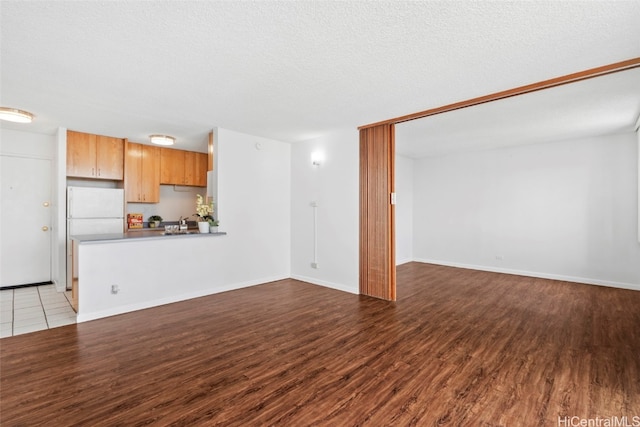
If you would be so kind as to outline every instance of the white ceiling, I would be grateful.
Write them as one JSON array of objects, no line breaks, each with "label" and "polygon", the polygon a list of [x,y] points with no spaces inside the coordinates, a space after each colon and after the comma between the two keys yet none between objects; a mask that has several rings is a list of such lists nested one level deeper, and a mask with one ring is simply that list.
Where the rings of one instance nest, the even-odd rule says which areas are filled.
[{"label": "white ceiling", "polygon": [[[178,137],[178,148],[202,148],[209,130],[216,126],[289,142],[301,141],[337,129],[354,129],[358,126],[640,56],[640,1],[532,1],[528,2],[398,1],[50,1],[0,1],[1,47],[0,105],[29,110],[37,116],[33,124],[1,126],[51,134],[59,126],[146,142],[150,133],[166,133]],[[446,134],[451,130],[493,123],[519,122],[501,113],[499,122],[487,111],[470,117],[469,110],[438,116],[444,127],[427,131]],[[537,101],[520,107],[531,118],[548,111],[547,102]],[[425,130],[408,130],[419,135],[418,143],[424,145]],[[436,150],[450,143],[439,139]]]},{"label": "white ceiling", "polygon": [[640,67],[527,94],[478,105],[396,125],[396,152],[405,156],[415,158],[444,155],[465,151],[489,149],[535,143],[539,143],[633,131],[635,123],[640,113]]}]

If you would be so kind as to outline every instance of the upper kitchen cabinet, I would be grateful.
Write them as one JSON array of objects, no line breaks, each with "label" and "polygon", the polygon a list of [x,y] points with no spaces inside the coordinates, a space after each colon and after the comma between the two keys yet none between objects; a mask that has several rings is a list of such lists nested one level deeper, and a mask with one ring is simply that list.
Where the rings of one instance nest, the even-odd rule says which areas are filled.
[{"label": "upper kitchen cabinet", "polygon": [[165,148],[161,148],[161,173],[160,184],[167,184],[205,187],[208,161],[208,157],[206,153],[195,152]]},{"label": "upper kitchen cabinet", "polygon": [[191,152],[187,151],[185,153],[185,185],[204,187],[207,185],[207,173],[208,157],[206,153]]},{"label": "upper kitchen cabinet", "polygon": [[158,203],[160,199],[160,148],[146,145],[126,141],[125,170],[125,193],[127,202],[148,203]]},{"label": "upper kitchen cabinet", "polygon": [[160,184],[173,184],[184,185],[185,178],[185,162],[184,151],[180,150],[161,148],[160,150],[161,162],[161,173]]},{"label": "upper kitchen cabinet", "polygon": [[124,140],[119,138],[90,134],[68,130],[67,133],[67,176],[72,177],[111,180],[123,180],[124,176],[124,167],[123,163],[124,155]]}]

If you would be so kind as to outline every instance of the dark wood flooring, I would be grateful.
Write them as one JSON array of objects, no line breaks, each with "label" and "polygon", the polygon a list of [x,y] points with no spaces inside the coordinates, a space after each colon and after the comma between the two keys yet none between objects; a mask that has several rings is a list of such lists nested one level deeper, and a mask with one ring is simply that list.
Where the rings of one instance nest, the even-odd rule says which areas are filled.
[{"label": "dark wood flooring", "polygon": [[89,322],[0,340],[0,425],[5,426],[227,425],[232,426],[379,426],[386,425],[557,426],[562,417],[640,417],[640,292],[415,263],[398,268],[398,301],[394,303],[332,290],[291,279]]}]

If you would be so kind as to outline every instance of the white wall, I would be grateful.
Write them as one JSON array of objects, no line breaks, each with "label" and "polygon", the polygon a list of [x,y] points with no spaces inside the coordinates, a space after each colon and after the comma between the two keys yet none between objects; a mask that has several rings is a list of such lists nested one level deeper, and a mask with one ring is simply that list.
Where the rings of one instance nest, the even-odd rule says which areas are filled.
[{"label": "white wall", "polygon": [[396,203],[395,209],[396,239],[396,266],[413,260],[413,163],[413,159],[397,154],[395,156],[395,181]]},{"label": "white wall", "polygon": [[216,219],[220,220],[220,231],[228,232],[229,273],[228,280],[232,282],[240,282],[261,277],[265,279],[288,277],[290,272],[291,174],[291,145],[286,143],[218,128],[218,194]]},{"label": "white wall", "polygon": [[621,135],[613,135],[416,160],[414,166],[414,258],[419,261],[430,262],[581,282],[640,289],[640,245],[637,239],[638,180],[637,143],[633,132]]},{"label": "white wall", "polygon": [[66,195],[66,152],[67,128],[58,128],[57,132],[55,136],[56,144],[54,158],[54,167],[55,173],[54,188],[55,188],[53,197],[55,201],[54,216],[54,247],[52,253],[52,279],[56,285],[56,289],[60,292],[66,290],[67,284],[66,274],[67,272],[67,256],[69,248],[67,248]]},{"label": "white wall", "polygon": [[16,155],[28,157],[53,159],[56,148],[56,137],[52,135],[2,128],[0,128],[0,153],[5,154]]},{"label": "white wall", "polygon": [[[355,128],[327,134],[321,137],[298,143],[292,144],[291,179],[291,277],[352,293],[358,293],[359,255],[359,133]],[[317,253],[318,269],[312,268],[314,245],[313,209],[310,204],[317,201]],[[312,166],[311,155],[316,151],[322,153],[324,160],[320,166]]]}]

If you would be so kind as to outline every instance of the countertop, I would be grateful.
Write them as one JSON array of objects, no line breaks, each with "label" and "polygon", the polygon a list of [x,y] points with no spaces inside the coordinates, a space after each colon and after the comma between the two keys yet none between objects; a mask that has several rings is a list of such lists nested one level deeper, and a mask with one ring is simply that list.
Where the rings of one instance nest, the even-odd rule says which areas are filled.
[{"label": "countertop", "polygon": [[187,233],[182,233],[167,235],[166,236],[163,229],[151,230],[145,229],[143,230],[132,231],[124,233],[100,234],[70,236],[71,239],[81,243],[102,242],[124,240],[130,241],[133,240],[170,239],[199,238],[213,237],[226,235],[226,232],[204,233],[200,233],[195,229],[189,229]]}]

